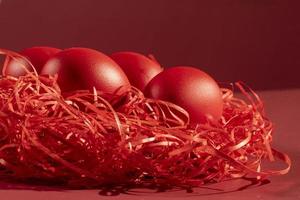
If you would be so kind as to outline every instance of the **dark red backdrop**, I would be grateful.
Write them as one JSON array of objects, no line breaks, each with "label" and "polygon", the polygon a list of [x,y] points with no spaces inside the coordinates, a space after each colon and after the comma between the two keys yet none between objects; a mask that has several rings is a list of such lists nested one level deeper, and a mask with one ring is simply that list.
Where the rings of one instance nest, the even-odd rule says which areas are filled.
[{"label": "dark red backdrop", "polygon": [[83,46],[98,49],[107,53],[123,50],[130,50],[145,53],[153,53],[164,66],[180,65],[184,64],[198,66],[209,73],[220,81],[230,81],[243,80],[256,89],[265,89],[295,87],[300,87],[299,69],[300,63],[300,5],[297,0],[215,0],[211,1],[193,0],[180,1],[170,0],[111,0],[107,1],[97,0],[2,0],[0,7],[0,47],[16,50],[35,45],[49,45],[63,48],[75,46]]}]

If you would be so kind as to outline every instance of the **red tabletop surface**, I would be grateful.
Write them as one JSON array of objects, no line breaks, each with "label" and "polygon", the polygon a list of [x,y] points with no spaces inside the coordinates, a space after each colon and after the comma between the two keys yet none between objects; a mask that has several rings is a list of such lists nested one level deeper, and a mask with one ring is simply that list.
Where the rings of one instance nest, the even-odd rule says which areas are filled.
[{"label": "red tabletop surface", "polygon": [[246,187],[242,190],[238,190],[250,183],[242,180],[229,181],[214,185],[212,188],[199,188],[189,192],[184,190],[160,192],[154,190],[144,189],[134,189],[124,192],[117,193],[113,196],[107,196],[103,190],[61,190],[49,187],[33,186],[29,186],[17,184],[0,183],[0,200],[35,200],[39,199],[48,200],[52,199],[59,200],[69,200],[85,199],[89,200],[104,199],[140,200],[157,199],[165,200],[172,199],[202,199],[209,200],[222,199],[226,200],[245,199],[245,200],[264,199],[300,199],[300,122],[300,89],[295,90],[273,91],[264,91],[259,93],[265,103],[267,114],[271,120],[275,123],[275,129],[273,147],[289,154],[293,162],[291,170],[288,174],[283,176],[271,177],[269,183],[261,185],[256,184],[250,187]]}]

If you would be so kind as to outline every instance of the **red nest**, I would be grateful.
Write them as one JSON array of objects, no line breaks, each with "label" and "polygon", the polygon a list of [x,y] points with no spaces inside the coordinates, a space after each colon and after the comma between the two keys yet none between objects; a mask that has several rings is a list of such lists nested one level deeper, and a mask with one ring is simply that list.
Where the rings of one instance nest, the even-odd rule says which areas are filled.
[{"label": "red nest", "polygon": [[[130,91],[120,96],[109,95],[110,102],[106,101],[107,94],[102,94],[97,91],[77,91],[65,98],[61,94],[55,77],[37,76],[34,72],[17,79],[12,77],[1,77],[0,83],[0,177],[15,180],[31,180],[54,181],[70,186],[94,187],[115,184],[126,184],[141,185],[146,184],[183,186],[194,186],[242,177],[249,177],[263,178],[270,175],[284,174],[288,172],[291,163],[288,156],[273,149],[270,145],[272,139],[273,125],[264,115],[262,103],[254,92],[245,87],[240,83],[236,83],[235,87],[240,89],[246,100],[235,97],[232,89],[222,89],[223,93],[224,109],[222,119],[217,123],[200,124],[196,126],[190,126],[188,113],[183,109],[171,103],[145,98],[141,92],[134,88]],[[273,161],[277,159],[283,160],[289,166],[282,170],[272,170],[264,169],[261,163],[265,160]]]}]

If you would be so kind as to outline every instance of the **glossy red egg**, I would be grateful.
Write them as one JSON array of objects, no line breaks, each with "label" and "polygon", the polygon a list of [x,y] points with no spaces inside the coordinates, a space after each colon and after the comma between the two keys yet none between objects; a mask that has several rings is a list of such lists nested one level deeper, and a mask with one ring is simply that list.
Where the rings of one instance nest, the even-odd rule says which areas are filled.
[{"label": "glossy red egg", "polygon": [[131,84],[132,85],[137,88],[143,91],[146,86],[152,78],[158,74],[163,70],[161,66],[156,62],[145,56],[141,54],[133,52],[119,52],[112,54],[111,57],[123,70],[126,74]]},{"label": "glossy red egg", "polygon": [[162,72],[156,76],[150,81],[145,90],[145,95],[151,98],[163,100],[171,102],[176,104],[182,107],[188,111],[192,123],[205,123],[209,119],[214,121],[220,119],[223,109],[223,105],[222,94],[220,89],[218,85],[213,78],[204,72],[198,69],[191,67],[183,66],[179,66],[166,69]]},{"label": "glossy red egg", "polygon": [[43,68],[41,74],[47,74],[51,75],[58,74],[58,83],[61,88],[62,92],[70,92],[75,90],[86,89],[91,89],[96,86],[96,89],[105,93],[113,93],[117,91],[122,92],[129,89],[130,85],[129,81],[127,77],[123,71],[111,58],[100,52],[92,49],[84,48],[69,48],[58,53],[47,62]]},{"label": "glossy red egg", "polygon": [[[60,51],[62,51],[59,49],[50,47],[38,46],[39,47],[35,47],[27,48],[19,52],[19,54],[27,58],[32,64],[39,74],[41,70],[45,63],[54,55]],[[8,75],[18,77],[26,74],[26,70],[23,68],[26,67],[29,71],[33,71],[32,67],[27,63],[27,61],[21,58],[16,59],[18,60],[14,60],[10,59],[7,66],[6,66],[4,71],[4,75]]]}]

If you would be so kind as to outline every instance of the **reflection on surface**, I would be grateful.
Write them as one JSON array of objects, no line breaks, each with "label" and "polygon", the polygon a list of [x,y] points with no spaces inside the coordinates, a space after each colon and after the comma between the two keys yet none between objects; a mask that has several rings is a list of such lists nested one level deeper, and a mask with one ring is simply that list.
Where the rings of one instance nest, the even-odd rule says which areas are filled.
[{"label": "reflection on surface", "polygon": [[[129,195],[142,196],[153,195],[157,194],[161,196],[176,195],[195,196],[217,195],[222,194],[236,192],[258,187],[271,183],[266,179],[262,180],[258,180],[254,178],[244,178],[242,179],[237,179],[223,182],[219,183],[208,184],[198,187],[186,187],[184,186],[180,187],[164,186],[154,185],[134,186],[126,185],[114,186],[110,186],[100,187],[100,189],[95,188],[94,190],[97,191],[98,189],[98,194],[102,196],[108,196]],[[66,191],[71,189],[60,185],[53,183],[41,183],[35,180],[31,180],[23,183],[10,181],[0,182],[0,190],[22,190],[45,191]]]},{"label": "reflection on surface", "polygon": [[164,196],[168,196],[168,194],[178,196],[178,194],[186,196],[198,196],[217,195],[241,191],[253,188],[262,186],[270,183],[270,180],[266,179],[262,180],[258,180],[255,178],[245,178],[241,179],[238,179],[227,181],[220,183],[209,184],[195,188],[187,187],[178,187],[156,186],[146,186],[142,187],[132,186],[124,186],[102,187],[99,192],[99,195],[106,196],[115,196],[123,194],[130,195],[137,195],[141,196],[144,195],[150,195],[159,194]]}]

